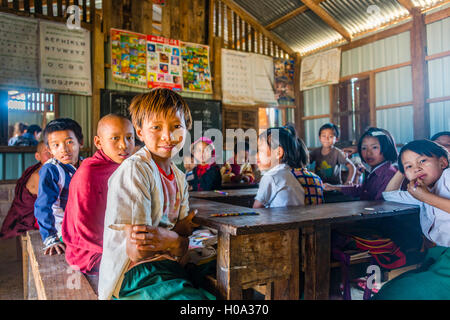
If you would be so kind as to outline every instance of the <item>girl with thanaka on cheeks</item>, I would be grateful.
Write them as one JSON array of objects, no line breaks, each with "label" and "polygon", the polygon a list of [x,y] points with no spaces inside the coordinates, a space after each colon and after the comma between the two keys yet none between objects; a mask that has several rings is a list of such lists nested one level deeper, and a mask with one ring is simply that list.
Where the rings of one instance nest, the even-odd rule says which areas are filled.
[{"label": "girl with thanaka on cheeks", "polygon": [[215,298],[209,292],[195,286],[180,262],[187,252],[189,241],[188,237],[195,226],[191,221],[196,211],[189,212],[188,185],[183,172],[177,168],[172,159],[183,147],[187,131],[190,127],[192,122],[189,108],[180,95],[169,89],[157,88],[147,93],[139,95],[133,99],[129,108],[133,124],[140,140],[146,145],[123,162],[111,176],[108,183],[108,191],[103,242],[103,254],[100,266],[99,289],[99,299],[144,299],[148,300],[185,299],[198,300]]},{"label": "girl with thanaka on cheeks", "polygon": [[[447,300],[450,296],[450,180],[449,157],[448,151],[440,145],[430,140],[417,140],[409,143],[401,149],[399,157],[399,170],[394,176],[383,193],[383,198],[388,201],[392,201],[420,206],[420,224],[425,238],[426,256],[420,268],[406,273],[385,284],[374,298],[379,299],[415,299],[443,299]],[[400,191],[399,189],[405,177],[409,180],[407,191]]]},{"label": "girl with thanaka on cheeks", "polygon": [[363,163],[367,164],[370,168],[364,181],[361,185],[357,185],[349,186],[324,184],[324,189],[328,191],[333,190],[339,191],[346,195],[360,198],[360,200],[382,200],[382,193],[391,179],[398,170],[393,165],[397,160],[397,151],[394,140],[390,133],[385,129],[371,127],[361,137],[358,143],[358,152],[362,159]]}]

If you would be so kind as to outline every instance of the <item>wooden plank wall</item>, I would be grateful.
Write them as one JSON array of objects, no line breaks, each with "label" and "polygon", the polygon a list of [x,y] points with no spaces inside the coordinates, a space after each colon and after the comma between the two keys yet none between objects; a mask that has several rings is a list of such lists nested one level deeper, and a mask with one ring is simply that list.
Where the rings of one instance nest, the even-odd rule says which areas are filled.
[{"label": "wooden plank wall", "polygon": [[[67,13],[67,8],[71,5],[78,5],[81,10],[81,26],[91,31],[91,27],[93,20],[93,13],[96,7],[89,4],[87,0],[21,0],[23,1],[15,0],[11,2],[7,0],[2,0],[0,3],[0,12],[3,12],[15,14],[23,16],[33,16],[38,18],[60,22],[65,22],[68,16]],[[94,3],[94,0],[91,0],[90,3]]]}]

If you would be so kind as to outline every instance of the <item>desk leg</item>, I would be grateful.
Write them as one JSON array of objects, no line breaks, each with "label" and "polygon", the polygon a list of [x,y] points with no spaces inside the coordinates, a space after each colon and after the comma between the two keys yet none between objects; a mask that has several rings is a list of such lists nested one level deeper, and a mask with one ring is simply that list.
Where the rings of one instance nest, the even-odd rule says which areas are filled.
[{"label": "desk leg", "polygon": [[232,240],[230,234],[219,231],[218,236],[217,274],[217,278],[218,292],[220,296],[217,298],[228,300],[242,300],[242,288],[238,282],[236,277],[231,267],[231,259],[232,261],[231,252]]},{"label": "desk leg", "polygon": [[321,226],[316,226],[306,227],[302,229],[302,272],[303,270],[305,275],[304,286],[304,298],[307,300],[324,300],[329,299],[330,277],[330,252],[331,234],[329,225],[325,225]]}]

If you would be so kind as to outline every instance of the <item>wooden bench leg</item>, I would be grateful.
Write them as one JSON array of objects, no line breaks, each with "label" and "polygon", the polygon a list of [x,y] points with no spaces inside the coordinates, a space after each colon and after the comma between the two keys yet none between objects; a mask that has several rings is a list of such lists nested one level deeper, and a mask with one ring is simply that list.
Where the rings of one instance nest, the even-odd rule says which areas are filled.
[{"label": "wooden bench leg", "polygon": [[27,236],[28,235],[24,234],[20,236],[21,253],[22,257],[22,263],[23,283],[23,289],[24,299],[27,300],[28,298],[28,282],[29,262],[27,248]]},{"label": "wooden bench leg", "polygon": [[324,300],[329,299],[330,277],[330,259],[331,233],[329,225],[324,225],[320,226],[315,226],[307,227],[302,229],[302,272],[303,270],[305,275],[304,284],[304,298],[307,300]]}]

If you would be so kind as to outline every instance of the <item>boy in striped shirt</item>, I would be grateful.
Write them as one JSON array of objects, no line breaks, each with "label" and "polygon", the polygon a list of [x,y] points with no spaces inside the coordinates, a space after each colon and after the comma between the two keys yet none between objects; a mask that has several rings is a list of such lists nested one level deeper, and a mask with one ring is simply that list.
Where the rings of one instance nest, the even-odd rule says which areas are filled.
[{"label": "boy in striped shirt", "polygon": [[34,213],[38,223],[39,229],[44,245],[44,254],[63,254],[65,251],[65,246],[61,239],[61,226],[65,208],[67,201],[70,181],[81,161],[79,153],[83,143],[82,129],[76,121],[66,118],[59,118],[48,123],[44,130],[44,141],[47,145],[53,157],[43,165],[39,172],[39,180],[38,195],[34,207]]}]

